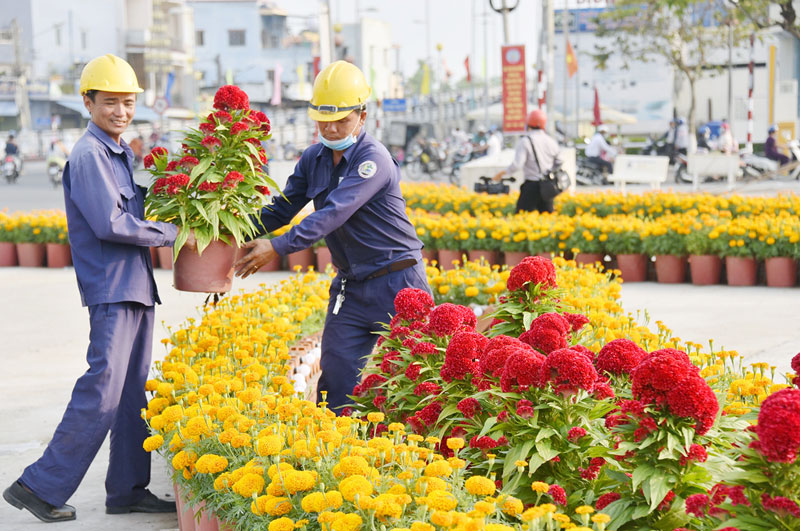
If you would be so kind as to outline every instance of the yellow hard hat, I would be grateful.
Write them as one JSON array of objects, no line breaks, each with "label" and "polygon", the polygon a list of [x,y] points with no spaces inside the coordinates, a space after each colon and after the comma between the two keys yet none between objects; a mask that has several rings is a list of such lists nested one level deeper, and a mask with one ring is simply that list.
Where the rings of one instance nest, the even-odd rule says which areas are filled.
[{"label": "yellow hard hat", "polygon": [[308,114],[312,120],[328,122],[340,120],[351,112],[364,106],[371,93],[371,90],[362,71],[354,65],[345,61],[335,61],[322,70],[316,77],[313,88],[312,97],[309,103]]},{"label": "yellow hard hat", "polygon": [[130,64],[123,59],[111,54],[106,54],[92,60],[85,65],[81,75],[79,92],[83,94],[90,90],[120,93],[140,93],[144,91],[139,85],[134,71]]}]

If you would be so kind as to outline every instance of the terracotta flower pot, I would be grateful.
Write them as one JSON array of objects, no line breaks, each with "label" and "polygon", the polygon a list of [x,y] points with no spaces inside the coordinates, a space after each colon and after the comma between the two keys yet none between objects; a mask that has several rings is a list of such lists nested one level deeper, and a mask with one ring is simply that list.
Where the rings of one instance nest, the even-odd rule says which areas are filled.
[{"label": "terracotta flower pot", "polygon": [[159,268],[169,270],[173,269],[173,260],[172,247],[157,247],[156,251],[158,258]]},{"label": "terracotta flower pot", "polygon": [[598,262],[602,265],[604,256],[600,253],[578,253],[575,257],[575,262],[579,264],[586,265],[592,265]]},{"label": "terracotta flower pot", "polygon": [[149,248],[150,252],[151,262],[153,268],[155,269],[158,265],[158,253],[155,247],[151,247]]},{"label": "terracotta flower pot", "polygon": [[214,514],[206,508],[205,503],[201,501],[197,509],[200,514],[200,518],[196,520],[195,525],[196,531],[219,531],[219,526],[218,521]]},{"label": "terracotta flower pot", "polygon": [[441,269],[445,270],[454,269],[453,261],[461,261],[462,257],[462,253],[457,250],[449,250],[441,249],[438,251],[439,259],[439,265]]},{"label": "terracotta flower pot", "polygon": [[421,253],[424,260],[427,259],[429,265],[434,261],[438,261],[438,251],[434,249],[422,249]]},{"label": "terracotta flower pot", "polygon": [[728,256],[725,261],[726,267],[728,285],[735,286],[753,286],[756,284],[757,272],[757,262],[755,258],[749,257],[742,257]]},{"label": "terracotta flower pot", "polygon": [[16,247],[19,265],[22,267],[43,267],[44,265],[46,250],[45,244],[41,243],[17,243]]},{"label": "terracotta flower pot", "polygon": [[178,483],[173,483],[175,495],[178,522],[180,531],[195,531],[195,525],[194,512],[187,502],[177,484]]},{"label": "terracotta flower pot", "polygon": [[515,266],[519,264],[525,257],[529,256],[529,253],[524,251],[505,251],[504,254],[504,263],[510,268]]},{"label": "terracotta flower pot", "polygon": [[476,261],[482,258],[490,265],[494,265],[499,263],[499,257],[500,253],[498,251],[482,250],[469,250],[467,253],[469,261]]},{"label": "terracotta flower pot", "polygon": [[647,270],[649,258],[646,254],[616,254],[618,267],[620,270],[623,281],[628,282],[642,282],[647,280]]},{"label": "terracotta flower pot", "polygon": [[722,258],[716,255],[690,255],[689,260],[691,279],[693,285],[712,285],[720,283],[722,266]]},{"label": "terracotta flower pot", "polygon": [[173,283],[175,288],[181,291],[215,293],[224,293],[231,289],[234,272],[233,267],[238,248],[231,246],[220,240],[214,240],[204,250],[201,256],[196,251],[186,248],[182,248],[175,263],[173,274]]},{"label": "terracotta flower pot", "polygon": [[304,272],[310,266],[314,266],[316,262],[313,250],[314,249],[308,248],[288,255],[288,269],[293,272],[298,265]]},{"label": "terracotta flower pot", "polygon": [[766,279],[767,286],[772,287],[793,287],[796,283],[796,276],[797,264],[794,259],[787,257],[774,257],[765,259]]},{"label": "terracotta flower pot", "polygon": [[48,243],[46,245],[47,266],[50,268],[62,268],[67,267],[72,264],[71,257],[70,247],[68,244]]},{"label": "terracotta flower pot", "polygon": [[318,271],[325,271],[329,263],[332,267],[332,260],[331,253],[328,247],[324,246],[322,247],[318,247],[315,249],[316,253],[316,266]]},{"label": "terracotta flower pot", "polygon": [[16,245],[12,242],[0,242],[0,267],[18,266],[18,261]]},{"label": "terracotta flower pot", "polygon": [[681,283],[685,281],[686,269],[687,260],[685,256],[665,255],[657,255],[655,262],[656,275],[658,283]]}]

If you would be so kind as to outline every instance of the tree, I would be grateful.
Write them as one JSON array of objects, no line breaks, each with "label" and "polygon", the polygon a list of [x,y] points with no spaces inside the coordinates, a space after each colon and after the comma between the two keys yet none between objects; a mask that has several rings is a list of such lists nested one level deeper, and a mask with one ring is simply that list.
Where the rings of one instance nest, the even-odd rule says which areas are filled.
[{"label": "tree", "polygon": [[[651,61],[658,57],[662,58],[687,80],[690,90],[689,126],[691,133],[695,132],[695,109],[696,105],[695,86],[705,70],[709,68],[708,58],[713,51],[727,47],[728,20],[731,14],[721,2],[702,0],[674,0],[643,2],[639,0],[617,0],[613,6],[599,15],[597,36],[606,38],[603,45],[598,45],[593,56],[599,68],[605,68],[611,56],[620,56],[625,66],[634,61]],[[750,31],[742,24],[734,25],[734,43],[741,42]]]},{"label": "tree", "polygon": [[[794,4],[794,0],[781,0],[777,1],[761,0],[727,0],[728,4],[736,13],[740,19],[759,29],[765,29],[771,27],[778,27],[789,33],[800,41],[800,22],[797,17],[797,10]],[[770,18],[770,6],[777,6],[781,17],[777,19]]]}]

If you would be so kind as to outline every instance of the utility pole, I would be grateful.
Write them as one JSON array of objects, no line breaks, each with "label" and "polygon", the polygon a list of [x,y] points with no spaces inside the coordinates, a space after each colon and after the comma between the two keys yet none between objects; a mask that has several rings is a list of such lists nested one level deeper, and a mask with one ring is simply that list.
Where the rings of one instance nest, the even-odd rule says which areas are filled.
[{"label": "utility pole", "polygon": [[488,127],[489,115],[489,81],[488,48],[488,11],[486,5],[484,5],[484,89],[483,94],[484,116],[484,123],[486,127]]},{"label": "utility pole", "polygon": [[16,79],[16,102],[19,112],[20,130],[31,129],[31,121],[26,70],[23,64],[22,53],[21,30],[15,18],[11,22],[10,31],[14,49],[14,75]]},{"label": "utility pole", "polygon": [[506,5],[507,0],[500,0],[500,6],[496,7],[494,3],[496,0],[489,0],[489,4],[494,11],[501,14],[503,18],[504,44],[510,44],[510,35],[508,18],[508,14],[512,11],[517,8],[519,4],[519,0],[517,0],[511,5]]},{"label": "utility pole", "polygon": [[562,64],[563,72],[563,104],[562,111],[564,123],[563,127],[565,132],[569,122],[568,107],[568,96],[567,98],[569,79],[569,69],[567,66],[567,53],[569,41],[569,16],[568,5],[565,3],[564,9],[562,11],[562,29],[564,36],[564,60]]},{"label": "utility pole", "polygon": [[[546,92],[546,108],[548,113],[554,109],[553,103],[554,99],[554,42],[555,26],[554,17],[553,0],[543,0],[543,28],[546,40],[545,51]],[[552,135],[555,131],[554,120],[548,120],[546,126],[546,132]]]}]

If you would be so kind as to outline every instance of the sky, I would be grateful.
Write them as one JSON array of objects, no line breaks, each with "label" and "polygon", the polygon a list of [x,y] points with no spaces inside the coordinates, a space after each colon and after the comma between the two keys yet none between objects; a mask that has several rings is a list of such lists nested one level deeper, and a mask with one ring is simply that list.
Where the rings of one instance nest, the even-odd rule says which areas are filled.
[{"label": "sky", "polygon": [[[435,62],[440,54],[436,49],[437,44],[442,43],[442,56],[455,81],[465,76],[464,60],[469,54],[472,73],[481,75],[483,58],[488,57],[489,76],[494,77],[500,75],[500,47],[503,43],[503,29],[502,16],[491,9],[488,0],[330,0],[334,23],[352,23],[356,21],[358,12],[365,17],[381,19],[390,23],[393,43],[400,45],[400,63],[404,74],[410,76],[417,70],[417,61],[431,55]],[[526,48],[526,62],[529,70],[535,62],[541,12],[541,0],[504,0],[508,5],[518,2],[518,7],[509,14],[509,44],[524,44]],[[276,0],[277,4],[291,15],[308,16],[319,12],[320,0]],[[488,41],[488,54],[484,54],[484,34]],[[503,0],[493,0],[498,7]],[[426,38],[426,29],[430,31],[430,39]],[[483,28],[488,19],[487,32]]]}]

